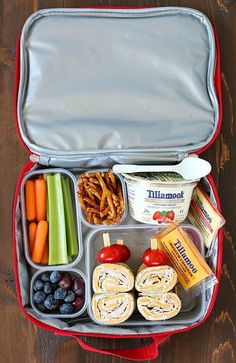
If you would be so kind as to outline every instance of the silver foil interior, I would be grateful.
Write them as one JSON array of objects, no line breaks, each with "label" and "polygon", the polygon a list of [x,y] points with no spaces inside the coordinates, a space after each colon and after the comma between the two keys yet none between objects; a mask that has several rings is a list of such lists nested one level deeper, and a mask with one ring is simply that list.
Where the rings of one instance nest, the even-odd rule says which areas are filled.
[{"label": "silver foil interior", "polygon": [[130,153],[130,160],[143,160],[143,153],[147,153],[152,159],[161,154],[188,152],[199,149],[208,143],[214,135],[218,121],[218,106],[213,81],[215,61],[215,44],[212,28],[207,18],[201,13],[193,9],[168,7],[142,10],[62,9],[53,9],[41,10],[30,17],[24,25],[21,40],[21,71],[18,104],[19,125],[23,140],[32,151],[38,154],[65,157],[104,154],[112,154],[117,161],[125,154]]}]

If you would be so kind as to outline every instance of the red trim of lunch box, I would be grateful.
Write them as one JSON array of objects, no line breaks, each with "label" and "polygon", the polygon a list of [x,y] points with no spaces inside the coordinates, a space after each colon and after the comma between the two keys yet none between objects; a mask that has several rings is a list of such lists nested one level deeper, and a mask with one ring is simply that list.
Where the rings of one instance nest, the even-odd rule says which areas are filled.
[{"label": "red trim of lunch box", "polygon": [[[222,101],[221,75],[221,65],[220,48],[219,39],[216,30],[214,29],[215,42],[216,46],[216,64],[215,68],[214,81],[216,93],[218,99],[219,107],[219,116],[217,128],[215,133],[213,137],[207,145],[200,149],[193,152],[194,154],[200,154],[209,148],[213,143],[218,136],[219,135],[222,123],[223,112]],[[31,154],[30,149],[26,145],[24,141],[20,132],[18,119],[17,106],[18,93],[20,76],[20,44],[21,34],[20,34],[17,41],[16,46],[16,61],[15,74],[14,97],[14,114],[16,129],[22,145],[27,152]],[[94,7],[88,9],[105,8],[118,9],[120,8],[125,9],[144,9],[150,7],[111,7],[100,6]],[[86,7],[80,7],[83,8],[88,8]]]},{"label": "red trim of lunch box", "polygon": [[[125,338],[146,338],[151,337],[157,342],[159,337],[159,339],[163,338],[163,340],[167,339],[171,335],[190,330],[198,326],[204,322],[209,316],[212,310],[215,303],[216,298],[218,291],[219,284],[215,285],[210,305],[206,316],[199,322],[190,327],[189,327],[164,334],[151,334],[129,335],[116,335],[108,334],[86,333],[80,333],[71,331],[67,332],[50,326],[46,324],[39,321],[31,316],[25,309],[22,303],[20,289],[18,270],[18,265],[16,245],[16,215],[17,203],[19,195],[19,192],[24,175],[36,164],[30,161],[29,161],[21,173],[17,183],[15,194],[13,209],[13,227],[14,247],[13,245],[14,253],[14,266],[16,289],[18,299],[20,307],[23,312],[27,317],[30,320],[36,325],[46,330],[53,332],[58,335],[65,336],[71,336],[75,338],[80,344],[83,348],[90,349],[97,349],[92,347],[86,346],[84,342],[79,339],[79,335],[80,336],[103,337],[120,339]],[[220,276],[222,260],[223,234],[222,227],[218,233],[218,254],[216,272],[216,277],[220,282]],[[215,197],[218,210],[221,211],[220,201],[218,196],[216,187],[212,178],[210,174],[208,177],[207,177],[210,183]],[[117,352],[111,350],[106,352],[107,354],[116,355]]]}]

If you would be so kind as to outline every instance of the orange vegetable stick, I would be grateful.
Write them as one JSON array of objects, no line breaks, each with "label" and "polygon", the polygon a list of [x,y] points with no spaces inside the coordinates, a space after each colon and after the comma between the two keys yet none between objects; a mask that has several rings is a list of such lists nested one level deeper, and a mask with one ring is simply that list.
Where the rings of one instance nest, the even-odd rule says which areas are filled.
[{"label": "orange vegetable stick", "polygon": [[28,236],[29,242],[28,240],[29,244],[29,248],[32,256],[32,254],[33,250],[35,241],[35,237],[36,233],[37,225],[35,222],[33,222],[29,224],[29,229]]},{"label": "orange vegetable stick", "polygon": [[46,244],[44,250],[43,256],[41,262],[41,263],[46,264],[48,264],[49,250],[49,244],[47,239]]},{"label": "orange vegetable stick", "polygon": [[40,263],[42,259],[45,247],[47,241],[48,231],[48,222],[43,220],[39,222],[36,231],[35,242],[33,250],[32,259],[33,262],[36,263]]},{"label": "orange vegetable stick", "polygon": [[38,221],[47,219],[46,218],[46,198],[47,192],[46,181],[43,179],[36,179],[35,182],[35,190],[36,208],[36,213],[37,219]]},{"label": "orange vegetable stick", "polygon": [[35,193],[35,182],[32,180],[27,180],[25,186],[25,200],[26,216],[27,220],[31,222],[35,220],[36,218],[36,212]]}]

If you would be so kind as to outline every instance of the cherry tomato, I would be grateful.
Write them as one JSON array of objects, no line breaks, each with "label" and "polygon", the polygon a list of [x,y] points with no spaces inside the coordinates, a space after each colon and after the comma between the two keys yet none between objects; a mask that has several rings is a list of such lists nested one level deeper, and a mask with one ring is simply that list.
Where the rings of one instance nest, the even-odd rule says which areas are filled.
[{"label": "cherry tomato", "polygon": [[161,215],[160,211],[156,211],[153,216],[153,220],[158,220],[161,216]]},{"label": "cherry tomato", "polygon": [[114,248],[116,248],[120,251],[121,257],[120,263],[121,262],[125,262],[129,258],[131,253],[128,247],[124,245],[116,244],[112,246],[114,246]]},{"label": "cherry tomato", "polygon": [[166,265],[168,261],[166,254],[162,251],[157,249],[156,250],[152,250],[151,247],[144,252],[142,259],[142,262],[147,266],[149,267],[162,265]]},{"label": "cherry tomato", "polygon": [[97,258],[100,263],[114,263],[121,262],[122,258],[122,255],[120,250],[113,245],[110,246],[106,247],[105,247],[101,249],[98,253],[98,254]]}]

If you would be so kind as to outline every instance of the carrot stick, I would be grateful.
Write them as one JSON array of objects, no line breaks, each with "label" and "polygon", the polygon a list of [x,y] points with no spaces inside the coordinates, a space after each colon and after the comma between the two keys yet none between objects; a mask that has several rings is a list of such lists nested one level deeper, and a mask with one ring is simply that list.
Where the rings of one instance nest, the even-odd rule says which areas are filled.
[{"label": "carrot stick", "polygon": [[26,216],[27,220],[31,222],[35,220],[36,218],[36,212],[35,193],[35,182],[32,180],[27,180],[25,186],[25,198]]},{"label": "carrot stick", "polygon": [[48,239],[47,239],[43,254],[43,256],[41,262],[43,264],[48,264],[49,248],[49,246]]},{"label": "carrot stick", "polygon": [[29,224],[29,229],[28,233],[29,241],[29,248],[32,256],[32,254],[34,246],[36,233],[37,225],[35,222],[33,222]]},{"label": "carrot stick", "polygon": [[34,248],[33,247],[32,261],[36,263],[40,263],[42,259],[46,243],[48,234],[48,222],[43,220],[38,223],[38,224],[36,232]]},{"label": "carrot stick", "polygon": [[47,219],[46,218],[46,193],[47,195],[46,181],[43,179],[36,179],[35,182],[35,190],[36,208],[36,213],[37,219],[38,221]]}]

